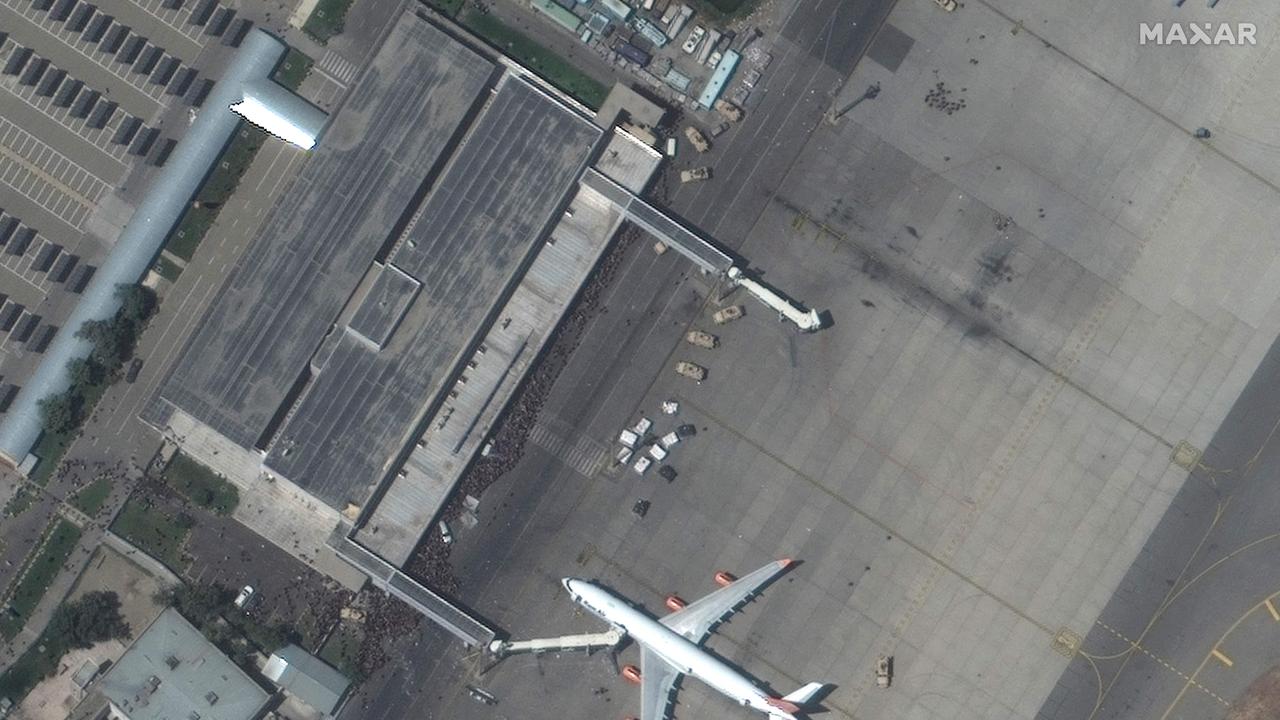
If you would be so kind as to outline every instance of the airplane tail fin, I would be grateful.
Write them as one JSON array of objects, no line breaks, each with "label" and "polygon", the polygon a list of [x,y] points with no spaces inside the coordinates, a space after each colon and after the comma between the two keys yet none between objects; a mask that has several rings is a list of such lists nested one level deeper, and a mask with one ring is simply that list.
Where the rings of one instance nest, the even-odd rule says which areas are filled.
[{"label": "airplane tail fin", "polygon": [[822,683],[814,682],[810,682],[799,689],[783,697],[784,701],[803,707],[811,702],[816,695],[826,686]]},{"label": "airplane tail fin", "polygon": [[771,713],[771,717],[781,719],[793,719],[796,714],[802,712],[806,705],[810,704],[815,696],[826,686],[822,683],[812,682],[781,698],[771,698],[767,700],[768,704],[778,711]]}]

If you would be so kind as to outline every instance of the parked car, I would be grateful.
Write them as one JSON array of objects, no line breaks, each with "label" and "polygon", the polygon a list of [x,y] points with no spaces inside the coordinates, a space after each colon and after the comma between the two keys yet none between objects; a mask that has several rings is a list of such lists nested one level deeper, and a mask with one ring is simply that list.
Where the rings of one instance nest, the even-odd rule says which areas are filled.
[{"label": "parked car", "polygon": [[697,434],[697,430],[696,426],[690,423],[686,423],[677,427],[675,432],[683,439],[695,436]]},{"label": "parked car", "polygon": [[685,128],[685,135],[698,153],[702,153],[707,152],[710,148],[710,144],[706,137],[695,127],[689,126]]},{"label": "parked car", "polygon": [[233,601],[234,606],[239,609],[245,610],[255,595],[256,591],[251,585],[244,585]]},{"label": "parked car", "polygon": [[744,313],[741,305],[733,305],[724,308],[713,314],[713,321],[717,324],[722,325],[742,317]]},{"label": "parked car", "polygon": [[694,329],[687,332],[685,338],[686,342],[696,346],[708,349],[715,349],[718,345],[718,337],[704,331]]},{"label": "parked car", "polygon": [[709,167],[699,167],[681,171],[680,175],[682,183],[688,183],[697,182],[709,179],[711,174]]},{"label": "parked car", "polygon": [[633,506],[632,511],[638,518],[644,518],[651,504],[647,499],[638,499]]},{"label": "parked car", "polygon": [[442,541],[446,544],[452,544],[454,537],[448,524],[442,519],[438,524],[438,528],[440,532]]},{"label": "parked car", "polygon": [[675,367],[675,371],[680,375],[691,379],[697,382],[700,382],[705,379],[707,373],[706,368],[691,362],[685,361],[678,361]]},{"label": "parked car", "polygon": [[143,361],[142,358],[134,358],[128,368],[125,376],[126,382],[131,383],[135,382],[143,365]]},{"label": "parked car", "polygon": [[668,465],[662,465],[658,471],[658,475],[668,482],[671,482],[675,480],[678,474],[675,469]]},{"label": "parked car", "polygon": [[688,36],[682,48],[684,54],[693,54],[701,44],[706,34],[706,29],[701,25],[696,25]]}]

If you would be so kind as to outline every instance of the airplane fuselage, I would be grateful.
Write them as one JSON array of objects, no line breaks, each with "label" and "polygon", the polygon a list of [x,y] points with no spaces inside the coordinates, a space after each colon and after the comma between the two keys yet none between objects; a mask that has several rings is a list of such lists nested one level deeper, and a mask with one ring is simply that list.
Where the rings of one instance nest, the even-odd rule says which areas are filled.
[{"label": "airplane fuselage", "polygon": [[625,601],[591,582],[568,577],[563,583],[574,601],[602,619],[619,628],[680,672],[697,678],[714,689],[742,705],[782,718],[792,718],[767,702],[770,696],[755,686],[751,680],[718,658],[664,625],[636,609]]}]

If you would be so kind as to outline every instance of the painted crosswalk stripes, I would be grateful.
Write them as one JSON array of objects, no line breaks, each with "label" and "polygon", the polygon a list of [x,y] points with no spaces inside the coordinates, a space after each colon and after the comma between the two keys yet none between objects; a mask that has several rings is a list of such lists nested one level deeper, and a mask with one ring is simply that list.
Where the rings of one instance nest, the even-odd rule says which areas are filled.
[{"label": "painted crosswalk stripes", "polygon": [[540,421],[530,430],[529,440],[558,458],[567,466],[586,477],[590,477],[599,472],[606,460],[607,449],[598,442],[585,436],[580,436],[571,443],[560,434]]},{"label": "painted crosswalk stripes", "polygon": [[320,70],[335,80],[345,85],[350,83],[356,76],[358,69],[357,65],[331,50],[327,50],[317,65]]}]

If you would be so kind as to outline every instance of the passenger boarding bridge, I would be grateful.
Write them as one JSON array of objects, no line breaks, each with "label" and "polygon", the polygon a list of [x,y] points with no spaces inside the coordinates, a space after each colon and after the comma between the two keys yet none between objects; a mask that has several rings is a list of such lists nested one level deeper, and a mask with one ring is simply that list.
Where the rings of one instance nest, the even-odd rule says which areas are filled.
[{"label": "passenger boarding bridge", "polygon": [[581,184],[595,191],[604,197],[630,221],[656,237],[666,245],[687,258],[705,272],[722,277],[745,290],[764,305],[779,313],[779,317],[793,323],[803,331],[812,332],[823,328],[822,318],[816,310],[803,308],[767,286],[742,267],[740,262],[711,242],[673,220],[663,212],[593,168],[589,168],[582,177]]}]

